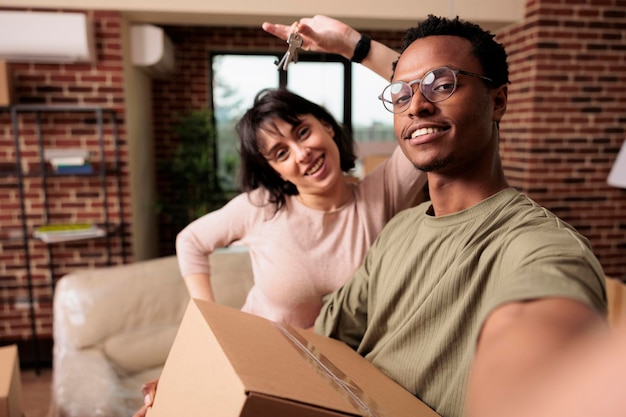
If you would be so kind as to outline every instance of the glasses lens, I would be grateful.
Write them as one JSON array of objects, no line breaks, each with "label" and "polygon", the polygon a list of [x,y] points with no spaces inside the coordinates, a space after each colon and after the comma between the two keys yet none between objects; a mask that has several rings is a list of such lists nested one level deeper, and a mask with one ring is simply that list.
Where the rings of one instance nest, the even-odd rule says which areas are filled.
[{"label": "glasses lens", "polygon": [[398,81],[387,86],[383,91],[381,98],[386,109],[391,112],[396,113],[401,112],[409,106],[413,95],[413,90],[406,82]]},{"label": "glasses lens", "polygon": [[410,106],[414,93],[414,84],[418,83],[422,95],[429,101],[434,103],[443,101],[450,97],[454,92],[457,86],[456,73],[451,68],[443,67],[428,71],[421,80],[419,79],[408,83],[401,81],[394,82],[386,87],[380,97],[386,109],[393,113],[400,113],[406,110]]},{"label": "glasses lens", "polygon": [[456,76],[454,71],[445,67],[435,69],[425,74],[420,85],[420,90],[426,99],[432,102],[439,102],[447,99],[453,94],[456,88]]}]

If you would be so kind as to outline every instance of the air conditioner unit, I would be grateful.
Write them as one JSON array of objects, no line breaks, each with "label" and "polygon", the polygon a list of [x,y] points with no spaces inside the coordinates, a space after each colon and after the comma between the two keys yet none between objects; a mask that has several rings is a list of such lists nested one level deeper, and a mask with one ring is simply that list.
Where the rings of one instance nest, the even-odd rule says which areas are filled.
[{"label": "air conditioner unit", "polygon": [[172,42],[160,27],[149,24],[138,24],[131,26],[131,60],[134,65],[139,67],[149,74],[152,78],[163,79],[171,76],[175,68],[174,50]]},{"label": "air conditioner unit", "polygon": [[95,57],[92,24],[85,14],[79,13],[0,11],[0,58],[10,62],[37,62],[60,63],[93,62]]}]

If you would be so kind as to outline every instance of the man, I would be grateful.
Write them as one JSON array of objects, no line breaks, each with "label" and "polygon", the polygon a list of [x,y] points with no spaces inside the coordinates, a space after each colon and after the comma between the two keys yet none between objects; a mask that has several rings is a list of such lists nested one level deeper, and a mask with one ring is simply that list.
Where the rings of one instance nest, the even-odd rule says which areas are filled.
[{"label": "man", "polygon": [[[394,128],[403,151],[416,167],[427,173],[431,201],[400,213],[387,225],[350,282],[327,298],[315,327],[317,332],[344,341],[444,417],[478,417],[578,415],[608,415],[606,411],[626,410],[626,399],[610,380],[626,371],[626,361],[621,353],[626,345],[626,328],[616,341],[597,337],[605,328],[606,300],[603,272],[585,237],[522,194],[510,188],[503,172],[498,152],[499,124],[507,108],[508,67],[504,48],[490,34],[472,23],[430,16],[407,33],[402,53],[393,67],[392,84],[380,95],[386,108],[394,113]],[[349,59],[361,35],[343,23],[324,16],[300,19],[299,33],[304,36],[304,49],[338,53]],[[361,62],[386,78],[385,63],[398,54],[376,41]],[[286,40],[292,27],[265,23],[264,30]],[[599,412],[580,399],[589,392],[607,406]],[[145,406],[135,417],[144,416]]]},{"label": "man", "polygon": [[402,150],[417,168],[427,173],[431,201],[399,214],[386,226],[350,283],[328,297],[314,329],[320,334],[343,340],[444,417],[496,415],[526,401],[525,394],[548,373],[558,356],[592,339],[603,322],[606,306],[603,272],[585,237],[522,194],[509,187],[498,156],[499,124],[507,108],[508,67],[504,48],[489,33],[470,23],[431,16],[407,32],[403,49],[395,65],[391,83],[380,96],[386,108],[394,113],[394,128]]}]

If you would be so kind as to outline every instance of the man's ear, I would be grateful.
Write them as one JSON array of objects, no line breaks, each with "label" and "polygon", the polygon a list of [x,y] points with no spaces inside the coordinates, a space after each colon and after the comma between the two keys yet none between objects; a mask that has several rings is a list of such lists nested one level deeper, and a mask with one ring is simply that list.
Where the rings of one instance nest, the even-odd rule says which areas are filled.
[{"label": "man's ear", "polygon": [[508,94],[508,89],[507,85],[503,85],[493,90],[492,94],[493,94],[494,109],[493,110],[493,120],[499,122],[505,114],[507,106]]}]

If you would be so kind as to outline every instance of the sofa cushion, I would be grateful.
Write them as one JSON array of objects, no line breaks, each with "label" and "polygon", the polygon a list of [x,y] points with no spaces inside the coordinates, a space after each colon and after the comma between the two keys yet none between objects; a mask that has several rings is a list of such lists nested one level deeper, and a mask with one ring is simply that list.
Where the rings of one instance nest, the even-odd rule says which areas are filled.
[{"label": "sofa cushion", "polygon": [[159,325],[179,324],[189,300],[188,292],[180,275],[175,255],[132,264],[78,271],[65,276],[57,283],[55,312],[65,321],[63,336],[68,338],[67,342],[79,349],[102,343],[110,337],[131,330],[138,330]]},{"label": "sofa cushion", "polygon": [[115,335],[106,340],[104,344],[104,352],[107,358],[119,368],[127,374],[131,374],[164,364],[175,337],[179,325],[171,325],[169,326],[143,329],[139,331],[128,332]]}]

